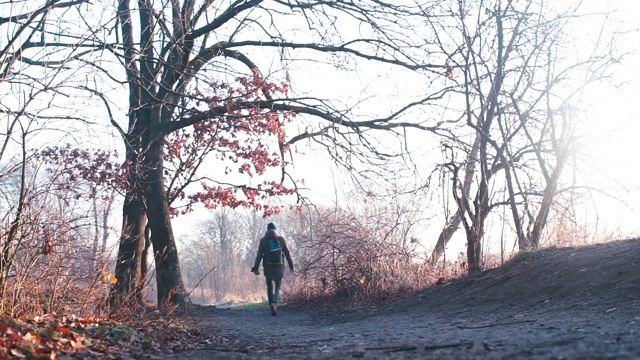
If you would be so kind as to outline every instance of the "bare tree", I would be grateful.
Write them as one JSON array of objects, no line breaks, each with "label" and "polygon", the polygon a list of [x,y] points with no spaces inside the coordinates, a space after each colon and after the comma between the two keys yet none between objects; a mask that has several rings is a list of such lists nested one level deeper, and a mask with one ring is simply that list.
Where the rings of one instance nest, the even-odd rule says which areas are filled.
[{"label": "bare tree", "polygon": [[[435,132],[435,123],[398,121],[403,110],[426,103],[432,96],[414,102],[382,118],[354,122],[322,99],[289,96],[286,70],[288,59],[303,53],[366,59],[410,69],[445,73],[445,64],[428,64],[414,60],[413,47],[419,47],[402,31],[412,31],[406,20],[416,14],[417,8],[369,1],[359,3],[311,1],[298,2],[249,0],[233,2],[227,7],[208,1],[174,1],[161,4],[142,0],[137,8],[130,6],[130,1],[121,0],[117,10],[118,45],[114,53],[122,60],[129,90],[129,124],[119,129],[127,148],[126,163],[129,188],[125,202],[120,254],[116,267],[119,285],[115,287],[114,299],[135,288],[145,227],[148,221],[156,264],[158,287],[158,304],[183,304],[185,294],[170,218],[169,199],[182,194],[185,188],[176,185],[168,194],[165,181],[165,161],[173,159],[187,147],[190,154],[203,148],[190,146],[194,138],[217,147],[216,155],[228,159],[227,151],[241,162],[238,172],[263,174],[270,167],[281,168],[283,172],[280,180],[256,186],[222,183],[207,186],[191,198],[212,207],[221,205],[257,207],[269,214],[273,211],[258,204],[260,197],[290,194],[296,190],[284,186],[286,161],[284,157],[289,145],[318,135],[335,145],[342,136],[362,137],[361,129],[387,130],[411,127]],[[286,140],[285,126],[297,113],[316,117],[327,123]],[[261,61],[260,51],[265,51],[284,62],[283,70],[266,71],[266,62]],[[309,27],[304,39],[288,28],[298,24]],[[360,25],[362,34],[341,32],[342,26]],[[188,141],[176,143],[167,139],[177,133]],[[240,144],[237,139],[239,133],[248,139]],[[190,169],[199,161],[194,161],[184,162]],[[268,146],[265,138],[271,138],[273,143]]]},{"label": "bare tree", "polygon": [[[442,47],[450,56],[452,67],[452,80],[459,81],[463,91],[465,110],[462,118],[474,136],[474,143],[469,145],[449,143],[451,163],[446,164],[453,177],[453,194],[459,208],[442,232],[434,250],[432,260],[436,261],[460,222],[464,225],[467,237],[467,254],[469,270],[473,272],[482,269],[482,248],[486,220],[494,207],[508,206],[520,250],[537,247],[565,165],[571,149],[571,129],[575,126],[566,116],[557,121],[558,116],[579,101],[578,90],[604,77],[611,66],[619,60],[611,55],[609,46],[602,43],[595,44],[591,52],[580,52],[571,59],[563,50],[568,24],[581,18],[578,14],[579,5],[569,5],[564,9],[552,9],[542,2],[528,1],[516,4],[512,2],[468,3],[457,1],[451,8],[457,15],[457,28],[460,32],[460,41],[442,40],[442,44],[454,41],[452,47]],[[465,163],[455,161],[456,148],[464,149]],[[531,221],[525,229],[523,214]],[[478,179],[471,187],[469,181],[473,178]],[[497,195],[504,190],[505,196]],[[539,184],[543,184],[539,193]]]}]

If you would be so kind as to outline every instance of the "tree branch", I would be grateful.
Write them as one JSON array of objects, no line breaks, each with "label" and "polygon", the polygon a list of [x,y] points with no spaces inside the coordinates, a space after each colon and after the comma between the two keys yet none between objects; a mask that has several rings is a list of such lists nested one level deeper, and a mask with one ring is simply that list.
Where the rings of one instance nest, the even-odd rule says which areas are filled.
[{"label": "tree branch", "polygon": [[236,17],[240,13],[251,8],[255,7],[260,4],[264,0],[252,0],[244,2],[243,0],[237,0],[224,12],[210,23],[200,28],[193,31],[185,36],[185,40],[193,40],[201,36],[209,33],[217,29]]},{"label": "tree branch", "polygon": [[390,59],[375,55],[367,54],[355,49],[350,48],[349,46],[359,43],[378,46],[383,45],[392,48],[393,46],[377,39],[358,39],[339,45],[325,45],[313,43],[276,42],[250,41],[245,41],[225,43],[220,44],[220,48],[231,48],[248,46],[271,47],[294,49],[304,49],[313,50],[321,52],[335,53],[337,52],[350,54],[364,59],[377,61],[407,68],[411,70],[438,69],[446,69],[447,65],[424,64],[410,63],[394,59]]},{"label": "tree branch", "polygon": [[[201,112],[174,122],[168,123],[164,134],[168,134],[176,130],[190,126],[201,121],[225,115],[235,111],[254,109],[262,109],[283,112],[292,112],[298,114],[305,114],[315,116],[323,119],[335,124],[354,129],[365,128],[379,130],[390,130],[396,128],[413,128],[425,131],[436,132],[439,124],[435,126],[425,126],[420,124],[405,122],[391,123],[392,117],[363,121],[351,121],[341,114],[333,114],[327,111],[317,108],[309,106],[301,106],[281,103],[282,100],[243,102],[239,102],[229,105],[215,107],[207,111]],[[298,141],[307,138],[313,134],[320,135],[319,133],[307,133],[308,135],[301,134],[292,139]]]},{"label": "tree branch", "polygon": [[90,0],[78,0],[66,2],[58,2],[61,0],[53,0],[40,8],[31,12],[26,13],[18,15],[6,17],[0,17],[0,25],[11,22],[17,23],[21,20],[26,19],[32,17],[36,17],[41,14],[49,11],[55,8],[61,8],[70,7],[84,3],[88,3]]}]

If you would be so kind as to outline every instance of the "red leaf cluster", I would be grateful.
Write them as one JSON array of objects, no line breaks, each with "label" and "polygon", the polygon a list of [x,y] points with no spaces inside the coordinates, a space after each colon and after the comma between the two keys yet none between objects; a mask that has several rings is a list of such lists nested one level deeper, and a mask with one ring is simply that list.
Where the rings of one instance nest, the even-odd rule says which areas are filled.
[{"label": "red leaf cluster", "polygon": [[[123,190],[126,184],[123,167],[118,161],[116,152],[97,150],[92,151],[74,148],[68,143],[64,146],[59,146],[49,147],[39,150],[36,154],[37,158],[51,166],[47,171],[60,173],[65,180],[59,183],[67,190],[76,191],[78,198],[86,194],[91,198],[95,197],[102,189],[109,188],[113,188]],[[75,183],[81,180],[86,181],[89,185],[89,192],[76,190]]]},{"label": "red leaf cluster", "polygon": [[257,211],[263,211],[265,216],[271,216],[279,214],[282,209],[276,206],[271,206],[263,203],[268,197],[290,195],[296,191],[288,188],[280,183],[266,181],[254,187],[246,186],[225,187],[223,186],[210,186],[203,182],[202,185],[203,190],[188,197],[193,202],[203,203],[207,208],[212,209],[222,206],[233,208],[243,207],[247,208],[251,208]]},{"label": "red leaf cluster", "polygon": [[[265,174],[270,168],[284,168],[287,164],[283,157],[288,148],[284,143],[286,138],[285,125],[295,117],[295,113],[278,111],[251,106],[251,103],[272,99],[272,96],[286,94],[288,90],[288,80],[279,84],[268,81],[261,77],[257,69],[253,69],[252,76],[236,78],[234,84],[213,82],[209,84],[214,95],[207,97],[197,91],[193,96],[207,100],[196,103],[199,109],[192,111],[186,115],[194,115],[211,109],[223,107],[228,110],[223,115],[200,121],[190,128],[172,133],[167,139],[166,162],[177,165],[171,175],[184,177],[183,182],[190,181],[184,174],[193,174],[201,164],[206,154],[211,154],[208,160],[221,167],[213,169],[213,178],[218,182],[224,175],[237,174],[252,177]],[[191,211],[191,204],[202,203],[208,208],[220,206],[253,208],[271,214],[277,213],[279,209],[260,204],[270,196],[279,196],[293,194],[295,190],[287,188],[281,183],[265,181],[257,186],[235,185],[230,184],[213,186],[201,180],[202,190],[194,194],[187,196],[184,190],[171,190],[170,197],[189,201],[181,212],[185,213]],[[174,188],[184,189],[183,185]],[[174,208],[173,215],[178,214]]]}]

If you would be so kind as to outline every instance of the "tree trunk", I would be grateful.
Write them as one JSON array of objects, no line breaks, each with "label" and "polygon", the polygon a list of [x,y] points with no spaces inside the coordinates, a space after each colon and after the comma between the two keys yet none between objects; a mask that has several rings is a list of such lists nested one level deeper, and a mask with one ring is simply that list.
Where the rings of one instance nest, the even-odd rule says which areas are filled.
[{"label": "tree trunk", "polygon": [[181,274],[176,244],[172,229],[168,202],[164,185],[163,172],[164,172],[162,155],[163,153],[164,139],[156,139],[151,145],[144,159],[144,168],[145,174],[144,183],[145,199],[151,234],[151,241],[153,248],[156,268],[157,286],[157,298],[159,307],[166,310],[168,305],[184,305],[186,293]]},{"label": "tree trunk", "polygon": [[462,219],[459,213],[460,212],[456,212],[453,217],[449,220],[444,228],[441,232],[435,245],[430,258],[432,264],[437,263],[444,253],[447,245],[450,240],[455,233],[459,228]]},{"label": "tree trunk", "polygon": [[540,238],[543,230],[546,225],[548,216],[551,209],[556,192],[559,179],[563,167],[566,160],[566,154],[569,152],[565,150],[564,153],[559,156],[555,167],[551,177],[548,179],[545,187],[542,201],[532,229],[530,233],[527,237],[527,242],[526,244],[528,249],[537,249],[540,244]]},{"label": "tree trunk", "polygon": [[[434,265],[444,253],[446,246],[460,226],[462,220],[459,210],[453,216],[448,222],[440,234],[437,242],[432,252],[431,261]],[[461,191],[465,193],[465,197],[469,195],[475,172],[475,167],[477,160],[480,142],[481,138],[480,134],[476,133],[476,137],[465,166],[465,175]]]},{"label": "tree trunk", "polygon": [[469,274],[473,274],[481,272],[483,270],[482,251],[482,241],[484,229],[484,218],[482,219],[475,220],[472,229],[472,236],[468,239],[467,246],[467,252],[468,270]]},{"label": "tree trunk", "polygon": [[113,189],[109,196],[106,208],[102,215],[102,241],[101,246],[99,252],[102,259],[106,258],[105,257],[109,235],[109,218],[111,214],[112,206],[114,202],[114,195],[115,191]]},{"label": "tree trunk", "polygon": [[484,209],[480,209],[477,213],[477,217],[472,220],[472,227],[467,242],[467,252],[468,272],[471,274],[479,273],[483,270],[482,245],[482,241],[484,233],[484,224],[488,214]]},{"label": "tree trunk", "polygon": [[[489,183],[492,173],[488,165],[487,140],[481,137],[479,146],[480,176],[480,181],[477,194],[474,200],[474,215],[471,221],[471,229],[468,233],[467,252],[468,270],[471,274],[479,272],[483,270],[482,252],[482,242],[484,234],[484,225],[490,211],[489,204]],[[488,123],[482,124],[488,128]]]},{"label": "tree trunk", "polygon": [[111,289],[110,298],[110,305],[113,310],[124,304],[133,301],[139,302],[140,298],[137,293],[140,288],[140,282],[142,278],[141,259],[141,255],[144,249],[144,240],[143,231],[147,220],[142,201],[135,191],[128,191],[123,207],[123,225],[119,245],[115,273],[117,281]]},{"label": "tree trunk", "polygon": [[99,255],[99,251],[100,229],[98,211],[96,198],[93,198],[93,211],[94,233],[94,237],[92,246],[91,267],[92,271],[100,268],[98,259],[102,257]]},{"label": "tree trunk", "polygon": [[122,305],[128,295],[137,294],[130,299],[140,299],[139,292],[142,277],[141,256],[144,249],[144,231],[147,221],[140,185],[140,171],[139,167],[141,160],[138,155],[141,147],[141,139],[149,125],[149,116],[141,110],[140,90],[135,62],[136,51],[134,44],[132,23],[128,0],[123,0],[118,2],[118,20],[122,31],[123,53],[125,61],[125,66],[129,87],[129,121],[128,132],[123,140],[126,150],[126,162],[127,190],[123,207],[123,226],[120,238],[115,273],[117,281],[110,294],[110,303],[112,307]]},{"label": "tree trunk", "polygon": [[[150,266],[149,268],[148,260],[149,250],[151,246],[150,237],[150,231],[148,223],[144,232],[145,245],[142,252],[141,265],[142,279],[143,283],[140,285],[144,286],[144,281],[145,283],[149,274]],[[142,287],[140,291],[142,292]]]}]

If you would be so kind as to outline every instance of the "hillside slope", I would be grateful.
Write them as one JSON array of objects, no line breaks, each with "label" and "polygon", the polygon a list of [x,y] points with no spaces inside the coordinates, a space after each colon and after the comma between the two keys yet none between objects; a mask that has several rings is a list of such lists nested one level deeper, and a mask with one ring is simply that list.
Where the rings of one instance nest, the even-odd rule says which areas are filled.
[{"label": "hillside slope", "polygon": [[636,239],[576,248],[548,249],[522,254],[500,267],[423,290],[412,296],[395,302],[355,309],[348,309],[336,302],[315,302],[307,306],[281,307],[276,318],[269,315],[266,305],[251,308],[219,309],[212,307],[194,307],[190,315],[199,321],[201,333],[209,335],[205,345],[196,349],[186,349],[170,355],[183,359],[300,359],[325,359],[348,358],[383,359],[393,358],[430,359],[640,359],[640,240]]},{"label": "hillside slope", "polygon": [[502,266],[474,275],[455,280],[420,292],[416,298],[405,300],[406,305],[412,303],[433,306],[443,305],[474,306],[503,305],[507,307],[534,307],[542,304],[564,306],[572,306],[573,304],[607,306],[637,304],[640,299],[640,239],[632,239],[588,246],[565,248],[551,248],[520,254]]}]

